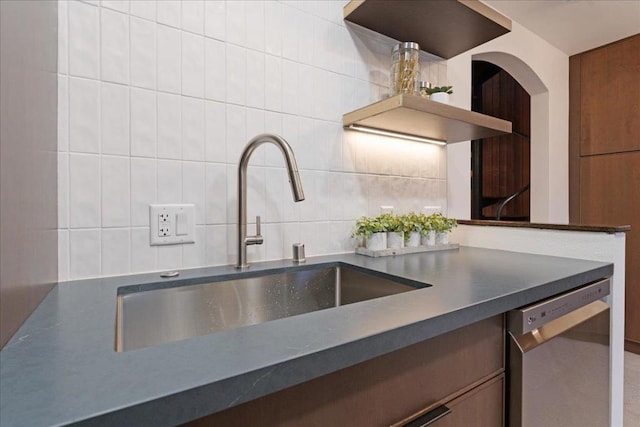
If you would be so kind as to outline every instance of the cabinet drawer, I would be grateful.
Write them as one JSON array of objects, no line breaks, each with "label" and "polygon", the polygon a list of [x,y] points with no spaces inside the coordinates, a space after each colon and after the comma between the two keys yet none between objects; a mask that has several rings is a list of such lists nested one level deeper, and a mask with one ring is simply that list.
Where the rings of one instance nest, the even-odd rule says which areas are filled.
[{"label": "cabinet drawer", "polygon": [[504,343],[503,316],[499,315],[333,373],[243,404],[193,422],[192,426],[226,425],[307,426],[347,425],[352,426],[387,426],[459,392],[503,372],[504,366]]},{"label": "cabinet drawer", "polygon": [[404,425],[404,427],[456,427],[463,426],[486,427],[504,427],[504,397],[505,375],[502,374],[451,400],[430,410],[425,414]]}]

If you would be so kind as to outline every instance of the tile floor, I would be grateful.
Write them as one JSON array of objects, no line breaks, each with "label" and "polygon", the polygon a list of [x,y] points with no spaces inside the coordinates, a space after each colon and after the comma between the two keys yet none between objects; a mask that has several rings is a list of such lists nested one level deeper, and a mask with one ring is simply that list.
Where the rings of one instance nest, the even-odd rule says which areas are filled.
[{"label": "tile floor", "polygon": [[625,352],[625,365],[624,414],[624,427],[636,427],[640,426],[640,355],[629,352]]}]

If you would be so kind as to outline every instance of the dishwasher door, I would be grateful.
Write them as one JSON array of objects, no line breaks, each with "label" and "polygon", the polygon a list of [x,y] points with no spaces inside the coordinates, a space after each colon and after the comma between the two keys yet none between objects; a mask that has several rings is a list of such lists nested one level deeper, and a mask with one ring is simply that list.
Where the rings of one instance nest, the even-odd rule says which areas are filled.
[{"label": "dishwasher door", "polygon": [[609,336],[610,310],[608,305],[599,299],[609,294],[610,281],[604,280],[541,303],[510,312],[508,316],[509,340],[509,367],[508,418],[510,427],[591,427],[609,426],[609,358]]}]

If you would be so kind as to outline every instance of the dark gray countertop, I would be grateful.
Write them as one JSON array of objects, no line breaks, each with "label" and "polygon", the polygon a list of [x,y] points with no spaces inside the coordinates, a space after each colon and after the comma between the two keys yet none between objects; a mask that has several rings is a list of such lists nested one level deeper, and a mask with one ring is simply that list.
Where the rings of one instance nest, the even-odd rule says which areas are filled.
[{"label": "dark gray countertop", "polygon": [[[613,264],[464,247],[457,250],[374,259],[352,254],[310,258],[307,264],[346,263],[430,284],[427,288],[190,339],[122,353],[114,352],[116,295],[118,287],[137,284],[169,283],[178,284],[202,282],[202,277],[239,274],[230,266],[185,270],[178,279],[160,279],[156,273],[59,283],[0,353],[0,426],[48,426],[82,422],[86,425],[117,425],[158,426],[179,424],[314,378],[509,310],[565,291],[613,273]],[[253,264],[251,271],[290,268],[290,260]]]}]

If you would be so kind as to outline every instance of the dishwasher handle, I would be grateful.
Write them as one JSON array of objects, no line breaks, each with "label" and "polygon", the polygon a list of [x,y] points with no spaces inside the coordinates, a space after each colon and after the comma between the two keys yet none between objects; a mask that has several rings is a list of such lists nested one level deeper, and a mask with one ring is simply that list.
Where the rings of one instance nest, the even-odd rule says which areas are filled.
[{"label": "dishwasher handle", "polygon": [[550,322],[568,314],[595,301],[599,300],[610,294],[610,278],[606,278],[589,284],[585,286],[534,304],[519,309],[511,310],[507,315],[507,329],[514,335],[521,335],[535,330]]},{"label": "dishwasher handle", "polygon": [[440,405],[435,408],[427,413],[403,425],[402,427],[426,427],[431,425],[451,413],[451,409],[444,405]]},{"label": "dishwasher handle", "polygon": [[591,331],[591,339],[596,339],[603,341],[602,344],[608,345],[609,335],[609,322],[610,310],[609,305],[602,301],[594,301],[586,306],[579,308],[532,331],[521,335],[514,335],[511,331],[509,334],[514,342],[523,354],[528,352],[565,333],[583,323],[589,321],[595,321],[595,318],[599,317],[598,323],[600,326],[597,331]]}]

